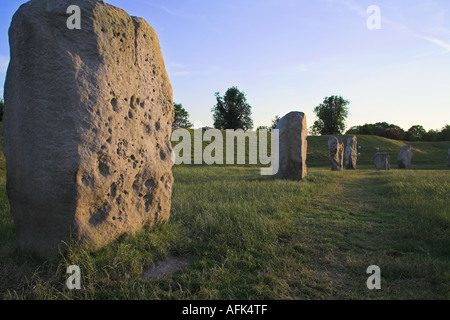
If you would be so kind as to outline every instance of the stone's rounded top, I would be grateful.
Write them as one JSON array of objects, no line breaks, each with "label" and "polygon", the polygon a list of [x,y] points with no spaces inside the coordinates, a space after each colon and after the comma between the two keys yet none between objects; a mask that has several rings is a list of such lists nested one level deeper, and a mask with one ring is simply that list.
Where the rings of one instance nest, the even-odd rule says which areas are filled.
[{"label": "stone's rounded top", "polygon": [[281,129],[286,127],[287,126],[291,127],[292,126],[296,126],[296,123],[304,124],[306,128],[306,117],[304,113],[302,112],[296,111],[292,111],[287,114],[280,119],[275,129]]},{"label": "stone's rounded top", "polygon": [[405,154],[412,153],[412,151],[413,151],[411,146],[410,145],[406,145],[402,147],[401,146],[399,153],[399,155]]},{"label": "stone's rounded top", "polygon": [[331,145],[335,145],[339,144],[339,145],[343,144],[343,142],[341,138],[339,137],[334,136],[330,136],[328,140],[328,146],[330,147]]},{"label": "stone's rounded top", "polygon": [[296,111],[292,111],[288,113],[283,117],[297,116],[301,116],[303,117],[305,115],[304,112]]},{"label": "stone's rounded top", "polygon": [[[146,22],[144,19],[130,16],[126,11],[103,1],[95,0],[31,0],[21,5],[14,15],[13,20],[14,22],[14,17],[18,17],[23,15],[26,17],[35,17],[40,20],[44,18],[49,19],[66,21],[70,14],[71,13],[67,11],[70,6],[79,6],[82,15],[86,15],[87,13],[91,13],[97,18],[99,13],[108,13],[103,15],[102,19],[108,19],[112,26],[118,22],[117,19],[124,18],[128,21],[139,19]],[[87,21],[90,19],[84,19]]]},{"label": "stone's rounded top", "polygon": [[374,159],[380,157],[389,157],[389,154],[386,152],[377,152],[376,154],[375,152]]},{"label": "stone's rounded top", "polygon": [[70,5],[75,5],[81,8],[93,7],[98,4],[107,5],[103,1],[91,0],[57,0],[59,1],[51,0],[31,0],[21,5],[18,11],[25,9],[32,8],[34,9],[38,8],[42,8],[46,11],[49,12],[57,10],[59,11],[63,9],[65,13],[67,9]]}]

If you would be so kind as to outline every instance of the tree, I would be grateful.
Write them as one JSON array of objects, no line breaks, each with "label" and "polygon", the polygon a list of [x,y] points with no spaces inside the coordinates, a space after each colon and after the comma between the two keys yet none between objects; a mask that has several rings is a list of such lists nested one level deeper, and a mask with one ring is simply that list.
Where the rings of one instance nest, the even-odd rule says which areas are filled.
[{"label": "tree", "polygon": [[382,129],[381,132],[379,132],[378,136],[383,137],[390,139],[397,140],[402,140],[403,136],[404,138],[404,134],[403,130],[394,128],[384,128],[386,129]]},{"label": "tree", "polygon": [[218,103],[212,108],[214,123],[214,127],[217,129],[234,129],[232,130],[240,129],[247,130],[253,128],[253,122],[251,118],[251,106],[247,103],[245,93],[240,91],[237,87],[230,87],[222,98],[217,91],[215,95]]},{"label": "tree", "polygon": [[424,129],[422,125],[415,125],[408,129],[408,130],[405,134],[405,140],[410,141],[418,141],[422,140],[422,137],[426,134],[426,130]]},{"label": "tree", "polygon": [[347,130],[346,133],[347,135],[351,135],[360,134],[360,129],[361,131],[362,126],[353,126]]},{"label": "tree", "polygon": [[315,121],[312,128],[312,132],[320,133],[321,135],[334,134],[341,134],[345,129],[345,121],[348,116],[348,105],[351,103],[340,96],[332,96],[330,97],[326,97],[320,105],[315,107],[314,112],[319,119]]},{"label": "tree", "polygon": [[178,104],[174,103],[174,120],[172,126],[174,128],[189,128],[193,126],[193,124],[189,122],[188,117],[189,119],[189,114],[182,106],[182,104]]},{"label": "tree", "polygon": [[439,141],[439,136],[440,132],[437,130],[430,129],[429,131],[422,135],[422,141]]},{"label": "tree", "polygon": [[405,133],[402,128],[394,124],[390,124],[386,122],[378,122],[374,124],[365,124],[361,126],[355,126],[350,128],[346,133],[347,134],[373,135],[384,137],[391,139],[399,140],[403,139]]},{"label": "tree", "polygon": [[275,129],[280,119],[280,118],[277,114],[273,120],[272,119],[272,124],[270,128],[270,129],[274,130],[272,129]]},{"label": "tree", "polygon": [[440,130],[439,135],[438,137],[440,141],[450,141],[450,125],[447,124],[447,125],[443,127],[441,131]]}]

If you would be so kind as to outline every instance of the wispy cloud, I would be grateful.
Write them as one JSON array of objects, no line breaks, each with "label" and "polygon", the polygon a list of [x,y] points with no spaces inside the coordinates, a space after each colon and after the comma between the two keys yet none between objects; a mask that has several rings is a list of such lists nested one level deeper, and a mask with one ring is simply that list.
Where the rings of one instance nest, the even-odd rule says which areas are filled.
[{"label": "wispy cloud", "polygon": [[174,76],[180,76],[203,75],[210,75],[215,73],[221,70],[222,68],[218,66],[199,65],[191,64],[193,65],[182,64],[174,62],[170,62],[172,63],[168,63],[168,71],[169,75]]},{"label": "wispy cloud", "polygon": [[416,37],[424,39],[446,50],[446,52],[450,52],[450,43],[445,42],[442,40],[435,38],[425,36],[417,34],[414,34]]},{"label": "wispy cloud", "polygon": [[276,70],[262,72],[261,74],[265,76],[285,76],[295,74],[302,72],[306,72],[310,71],[310,69],[307,65],[303,64],[299,64],[295,65]]},{"label": "wispy cloud", "polygon": [[[382,24],[386,24],[391,26],[397,30],[408,34],[414,37],[422,39],[427,41],[445,50],[446,51],[442,53],[446,53],[450,52],[450,43],[438,38],[426,36],[417,33],[412,30],[404,24],[400,22],[392,20],[387,17],[382,13],[381,18]],[[359,5],[353,1],[349,0],[325,0],[330,3],[334,3],[345,6],[349,9],[362,17],[368,17],[369,15],[366,10]]]},{"label": "wispy cloud", "polygon": [[196,19],[203,18],[203,16],[199,16],[191,14],[185,12],[177,11],[162,5],[155,4],[154,1],[144,0],[137,0],[139,1],[162,11],[168,14],[176,17],[192,19]]},{"label": "wispy cloud", "polygon": [[187,17],[187,15],[180,12],[178,12],[171,10],[164,6],[162,6],[152,5],[152,6],[161,10],[171,15],[181,17]]},{"label": "wispy cloud", "polygon": [[184,76],[193,74],[189,71],[179,71],[175,72],[169,72],[170,75],[175,76]]}]

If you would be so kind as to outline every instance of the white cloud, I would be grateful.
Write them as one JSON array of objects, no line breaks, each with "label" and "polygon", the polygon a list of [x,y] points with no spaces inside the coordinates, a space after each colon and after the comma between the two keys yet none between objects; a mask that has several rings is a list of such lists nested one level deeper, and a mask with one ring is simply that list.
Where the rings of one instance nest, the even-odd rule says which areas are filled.
[{"label": "white cloud", "polygon": [[168,73],[172,76],[180,76],[191,75],[191,72],[187,71],[180,71],[176,72],[170,72]]},{"label": "white cloud", "polygon": [[[407,33],[412,36],[431,42],[437,46],[446,50],[444,53],[450,52],[450,43],[444,41],[440,39],[434,37],[430,37],[422,35],[416,33],[407,26],[402,23],[392,20],[388,18],[382,13],[381,14],[382,25],[385,23],[393,27],[399,31]],[[354,2],[349,0],[326,0],[327,2],[336,3],[340,5],[344,5],[345,6],[352,11],[363,17],[369,17],[369,14],[364,9]]]},{"label": "white cloud", "polygon": [[446,50],[446,52],[450,52],[450,43],[447,43],[442,40],[435,38],[424,36],[416,34],[415,35],[416,37],[424,39]]},{"label": "white cloud", "polygon": [[175,62],[171,62],[167,64],[168,70],[169,75],[174,76],[200,75],[210,75],[215,73],[221,70],[221,67],[217,66],[199,65],[194,65],[182,64]]},{"label": "white cloud", "polygon": [[181,18],[190,19],[203,19],[204,17],[205,16],[201,16],[187,13],[179,11],[176,11],[172,9],[162,5],[155,4],[154,1],[144,0],[137,0],[142,3],[146,4],[162,11],[172,16]]}]

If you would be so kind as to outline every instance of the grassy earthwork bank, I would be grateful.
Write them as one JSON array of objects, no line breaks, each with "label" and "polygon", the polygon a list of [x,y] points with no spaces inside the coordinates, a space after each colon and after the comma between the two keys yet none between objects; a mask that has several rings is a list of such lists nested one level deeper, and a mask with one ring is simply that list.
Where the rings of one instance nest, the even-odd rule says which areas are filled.
[{"label": "grassy earthwork bank", "polygon": [[[358,136],[360,148],[359,170],[331,172],[328,165],[327,150],[327,137],[308,137],[308,177],[302,182],[279,180],[260,175],[259,166],[231,166],[183,165],[175,166],[171,217],[168,223],[125,237],[93,254],[70,244],[65,254],[46,261],[38,260],[18,250],[14,238],[14,226],[5,189],[5,162],[2,154],[0,163],[0,297],[4,299],[450,299],[450,169],[446,167],[446,156],[450,143],[412,143],[414,154],[412,170],[397,170],[395,163],[398,150],[405,143],[372,136]],[[169,256],[186,258],[188,266],[160,280],[151,281],[141,278],[142,271]],[[82,289],[70,291],[65,287],[66,269],[70,265],[79,265],[82,277]],[[371,164],[372,155],[378,151],[386,151],[391,154],[392,171],[376,171]],[[366,268],[377,264],[381,270],[381,290],[368,290]]]}]

